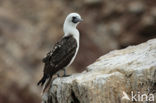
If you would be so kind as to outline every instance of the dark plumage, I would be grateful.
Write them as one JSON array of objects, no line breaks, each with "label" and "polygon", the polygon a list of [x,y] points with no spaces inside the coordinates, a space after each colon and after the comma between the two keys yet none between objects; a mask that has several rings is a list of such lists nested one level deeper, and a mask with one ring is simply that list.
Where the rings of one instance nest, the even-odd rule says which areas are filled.
[{"label": "dark plumage", "polygon": [[64,70],[64,76],[67,76],[65,72],[65,68],[70,65],[74,60],[79,49],[79,37],[80,35],[78,29],[76,28],[78,24],[82,21],[81,16],[77,13],[70,13],[66,18],[63,25],[64,36],[60,41],[55,44],[53,48],[42,61],[43,61],[44,65],[44,71],[43,76],[39,82],[38,83],[39,86],[41,83],[41,86],[44,85],[43,88],[42,94],[46,91],[49,86],[50,88],[50,84],[52,80],[53,82],[52,76],[57,73],[58,74],[57,72],[62,69]]},{"label": "dark plumage", "polygon": [[44,68],[44,73],[42,78],[38,83],[39,86],[40,84],[43,85],[45,83],[46,79],[50,78],[56,73],[60,70],[67,66],[69,64],[76,52],[77,44],[76,39],[72,36],[74,35],[69,35],[64,37],[61,40],[55,44],[53,49],[49,52],[45,58],[42,59],[44,60],[42,60],[45,65]]}]

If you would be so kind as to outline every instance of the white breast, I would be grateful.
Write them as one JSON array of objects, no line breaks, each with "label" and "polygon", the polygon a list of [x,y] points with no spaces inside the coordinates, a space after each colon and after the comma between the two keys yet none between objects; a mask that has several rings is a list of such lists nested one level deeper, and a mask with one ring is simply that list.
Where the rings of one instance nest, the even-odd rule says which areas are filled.
[{"label": "white breast", "polygon": [[76,25],[72,25],[66,21],[65,20],[63,31],[64,29],[64,34],[65,32],[64,36],[73,35],[73,36],[76,40],[77,44],[77,48],[75,54],[70,62],[67,66],[67,67],[71,65],[73,62],[77,54],[79,47],[79,32],[76,27]]},{"label": "white breast", "polygon": [[74,35],[72,36],[76,39],[77,45],[77,46],[75,54],[68,65],[67,66],[67,67],[71,65],[73,62],[74,61],[79,49],[79,33],[78,31],[77,35],[72,34]]}]

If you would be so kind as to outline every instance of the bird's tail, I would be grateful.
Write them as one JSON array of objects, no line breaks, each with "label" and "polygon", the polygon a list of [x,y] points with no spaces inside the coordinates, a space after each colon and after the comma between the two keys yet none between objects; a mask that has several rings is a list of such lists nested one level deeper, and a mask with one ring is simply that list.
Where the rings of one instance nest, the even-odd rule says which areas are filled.
[{"label": "bird's tail", "polygon": [[52,76],[50,77],[44,74],[40,81],[36,84],[38,85],[42,84],[40,85],[43,86],[42,92],[41,95],[43,95],[43,94],[49,86],[52,79]]},{"label": "bird's tail", "polygon": [[43,87],[41,95],[43,95],[46,90],[48,90],[48,89],[50,86],[51,80],[52,82],[52,77],[50,77],[50,79],[49,77],[47,81],[46,81],[44,86]]},{"label": "bird's tail", "polygon": [[48,76],[44,74],[40,81],[36,84],[39,86],[41,84],[42,87],[43,85],[46,81],[48,78]]}]

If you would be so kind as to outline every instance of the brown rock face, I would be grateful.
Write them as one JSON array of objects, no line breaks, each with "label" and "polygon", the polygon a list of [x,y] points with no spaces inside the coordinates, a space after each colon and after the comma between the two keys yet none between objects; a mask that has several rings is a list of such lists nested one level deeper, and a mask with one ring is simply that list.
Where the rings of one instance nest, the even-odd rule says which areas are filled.
[{"label": "brown rock face", "polygon": [[77,57],[75,61],[69,69],[68,73],[79,72],[83,71],[85,67],[94,62],[99,56],[103,55],[111,50],[117,49],[124,48],[130,45],[138,44],[140,43],[156,37],[156,4],[155,0],[0,0],[0,84],[0,103],[38,103],[40,100],[40,88],[35,85],[42,76],[43,63],[42,65],[41,60],[50,49],[55,42],[60,39],[63,34],[62,28],[64,20],[67,14],[71,12],[77,12],[81,15],[84,20],[78,27],[81,35],[80,44],[80,49],[78,53]]},{"label": "brown rock face", "polygon": [[99,58],[96,62],[92,64],[87,67],[87,70],[80,74],[75,74],[69,77],[59,78],[55,79],[51,85],[51,87],[47,93],[43,96],[43,102],[50,103],[130,103],[136,101],[140,103],[147,101],[151,103],[155,103],[156,95],[156,77],[156,39],[154,39],[146,42],[142,44],[135,46],[131,46],[125,49],[121,50],[116,50],[109,53]]}]

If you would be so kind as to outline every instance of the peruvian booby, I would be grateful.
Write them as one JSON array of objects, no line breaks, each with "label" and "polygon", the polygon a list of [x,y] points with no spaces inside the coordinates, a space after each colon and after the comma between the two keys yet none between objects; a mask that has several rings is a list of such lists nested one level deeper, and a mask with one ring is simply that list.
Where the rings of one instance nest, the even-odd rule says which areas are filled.
[{"label": "peruvian booby", "polygon": [[64,70],[64,75],[66,75],[65,70],[65,68],[69,66],[74,60],[77,54],[79,47],[79,32],[77,28],[76,28],[78,24],[82,21],[81,16],[77,13],[70,13],[66,18],[63,27],[64,35],[62,39],[55,44],[52,50],[48,53],[47,53],[46,57],[42,60],[45,65],[44,66],[44,71],[43,76],[39,82],[38,83],[39,86],[41,83],[41,87],[47,80],[51,80],[52,76],[58,72],[58,71],[63,70]]}]

